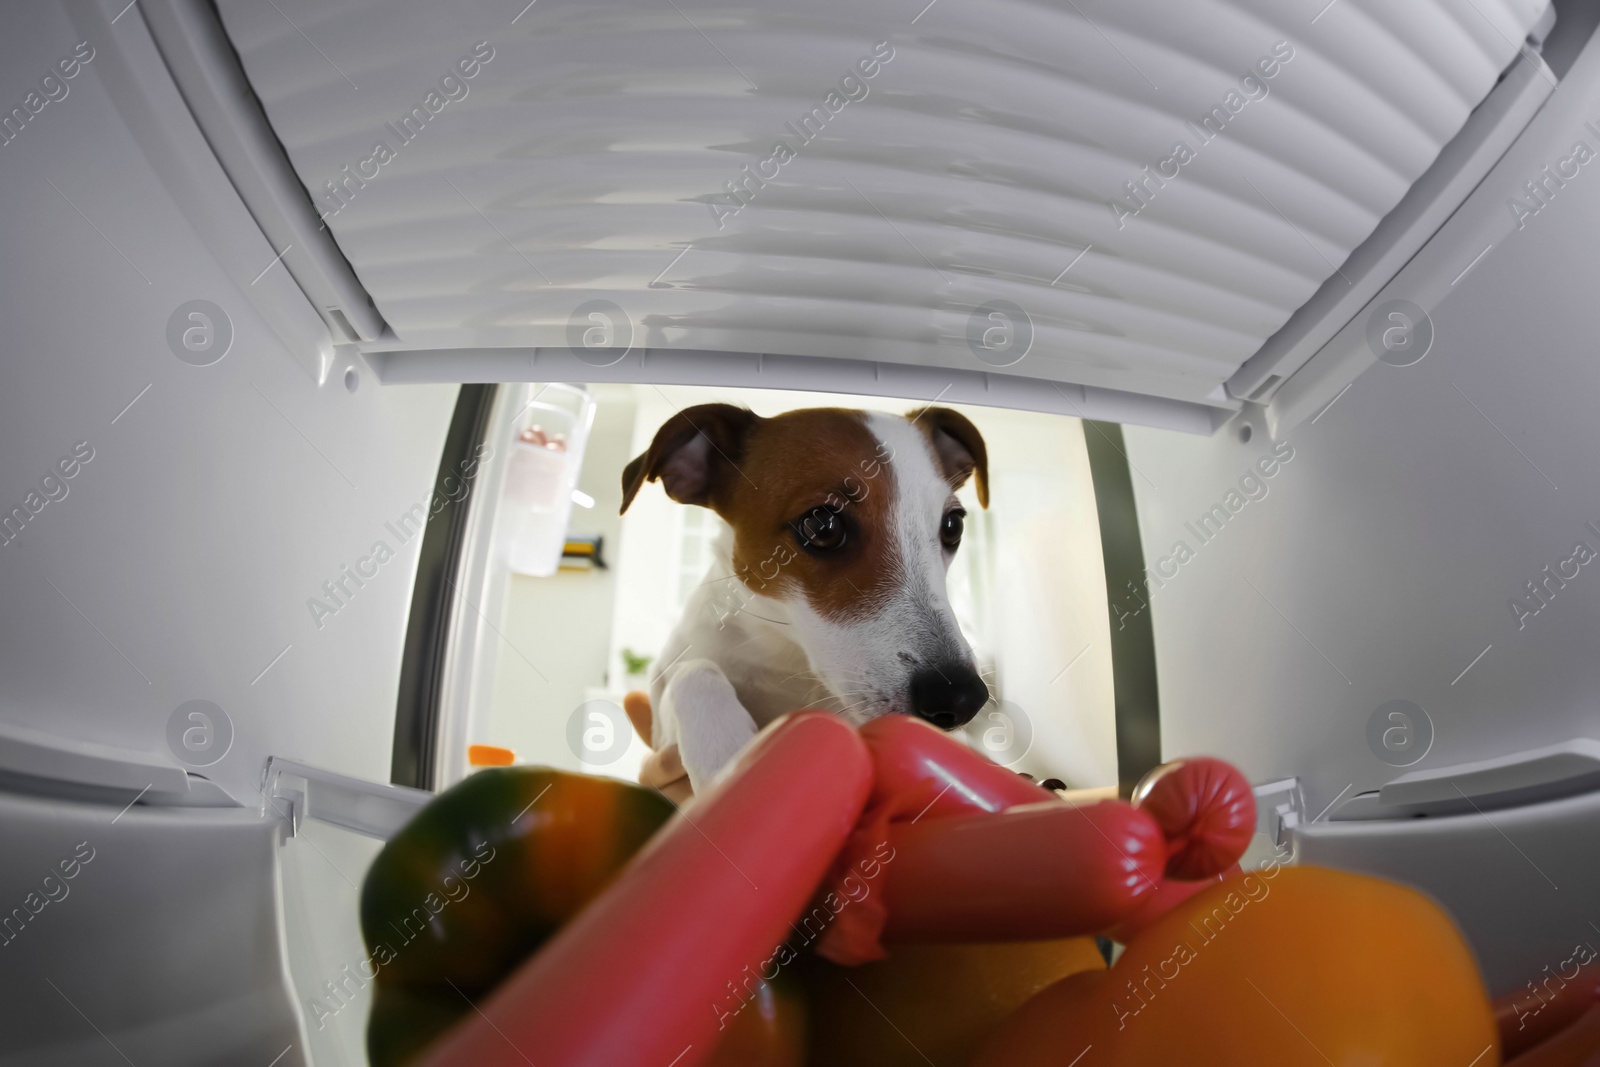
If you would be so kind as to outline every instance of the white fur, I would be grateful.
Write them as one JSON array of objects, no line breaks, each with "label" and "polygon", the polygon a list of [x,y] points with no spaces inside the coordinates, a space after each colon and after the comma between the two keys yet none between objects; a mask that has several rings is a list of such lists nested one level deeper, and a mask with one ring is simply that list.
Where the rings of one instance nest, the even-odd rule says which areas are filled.
[{"label": "white fur", "polygon": [[732,530],[724,530],[714,545],[712,566],[658,658],[651,685],[655,748],[676,742],[694,790],[702,791],[762,726],[790,711],[814,708],[833,711],[858,724],[887,713],[910,713],[909,680],[917,668],[954,659],[971,664],[972,650],[958,627],[946,593],[947,560],[938,537],[943,514],[956,500],[937,466],[926,436],[905,418],[872,412],[867,423],[888,456],[876,477],[863,480],[871,492],[890,492],[892,592],[860,617],[846,622],[826,619],[795,593],[790,600],[751,592],[732,573]]}]

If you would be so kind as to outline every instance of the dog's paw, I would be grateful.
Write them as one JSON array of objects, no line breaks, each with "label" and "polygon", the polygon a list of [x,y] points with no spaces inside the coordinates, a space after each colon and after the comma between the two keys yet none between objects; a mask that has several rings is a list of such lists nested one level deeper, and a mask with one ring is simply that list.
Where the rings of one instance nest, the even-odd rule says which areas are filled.
[{"label": "dog's paw", "polygon": [[756,725],[738,699],[737,694],[720,669],[707,660],[681,666],[665,688],[663,703],[671,709],[683,766],[697,795],[712,783],[720,771],[730,764],[757,732]]}]

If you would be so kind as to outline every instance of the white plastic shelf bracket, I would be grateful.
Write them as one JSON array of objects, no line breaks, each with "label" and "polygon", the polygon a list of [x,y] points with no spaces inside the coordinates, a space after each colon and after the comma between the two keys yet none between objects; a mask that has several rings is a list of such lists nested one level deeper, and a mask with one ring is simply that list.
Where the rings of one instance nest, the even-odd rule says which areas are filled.
[{"label": "white plastic shelf bracket", "polygon": [[369,781],[324,770],[302,763],[277,757],[269,757],[265,766],[262,790],[266,810],[286,819],[287,836],[294,836],[304,819],[310,818],[379,840],[388,840],[436,795],[428,791]]}]

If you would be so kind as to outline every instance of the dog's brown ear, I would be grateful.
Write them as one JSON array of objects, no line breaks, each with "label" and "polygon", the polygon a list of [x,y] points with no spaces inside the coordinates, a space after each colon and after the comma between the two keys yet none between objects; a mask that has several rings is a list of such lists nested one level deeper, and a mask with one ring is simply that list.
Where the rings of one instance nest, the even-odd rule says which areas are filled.
[{"label": "dog's brown ear", "polygon": [[908,412],[905,416],[929,438],[942,472],[953,488],[958,488],[973,476],[980,506],[987,508],[989,502],[986,446],[981,434],[969,419],[952,409],[941,407],[925,407]]},{"label": "dog's brown ear", "polygon": [[660,427],[647,451],[627,464],[622,475],[622,512],[626,511],[644,483],[660,479],[669,497],[677,502],[710,506],[719,485],[737,473],[737,465],[744,453],[746,436],[759,417],[747,409],[724,403],[708,403],[685,408]]}]

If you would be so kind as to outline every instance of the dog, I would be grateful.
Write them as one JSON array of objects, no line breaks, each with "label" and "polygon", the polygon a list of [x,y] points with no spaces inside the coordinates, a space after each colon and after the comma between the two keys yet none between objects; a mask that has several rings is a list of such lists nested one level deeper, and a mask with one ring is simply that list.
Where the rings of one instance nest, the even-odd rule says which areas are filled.
[{"label": "dog", "polygon": [[672,501],[711,508],[727,525],[713,547],[713,565],[655,662],[650,679],[653,748],[676,744],[693,790],[704,789],[764,725],[785,713],[810,707],[831,710],[857,725],[885,714],[914,714],[948,731],[966,724],[991,697],[949,604],[945,577],[962,538],[965,511],[954,491],[973,479],[980,507],[988,507],[987,451],[980,432],[964,415],[944,407],[923,407],[903,416],[838,408],[804,408],[768,418],[727,403],[687,407],[660,427],[647,451],[629,462],[621,475],[624,514],[645,483],[659,481]]}]

